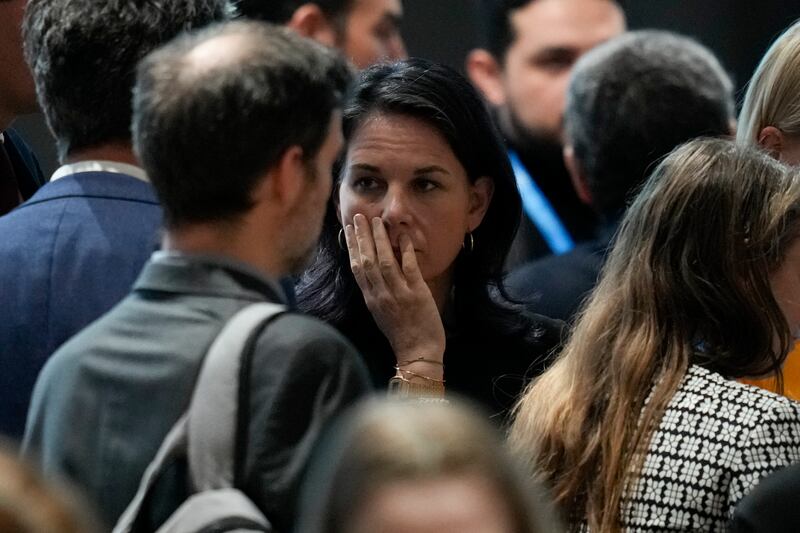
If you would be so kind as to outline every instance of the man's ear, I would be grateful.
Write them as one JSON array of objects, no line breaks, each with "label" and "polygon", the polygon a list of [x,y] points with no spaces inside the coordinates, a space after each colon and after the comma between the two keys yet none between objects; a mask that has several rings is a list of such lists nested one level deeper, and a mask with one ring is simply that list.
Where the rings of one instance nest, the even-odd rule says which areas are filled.
[{"label": "man's ear", "polygon": [[492,106],[498,107],[506,104],[506,94],[502,78],[502,67],[491,53],[484,49],[474,49],[468,55],[466,61],[466,70],[469,77],[474,86],[480,90],[484,97]]},{"label": "man's ear", "polygon": [[585,204],[590,206],[594,203],[586,175],[580,163],[575,156],[573,145],[566,144],[563,149],[563,158],[573,186],[580,200]]},{"label": "man's ear", "polygon": [[267,173],[265,178],[257,188],[254,194],[254,201],[267,201],[283,212],[292,211],[299,202],[303,201],[303,194],[306,188],[308,177],[307,173],[306,162],[303,157],[303,151],[301,147],[295,145],[288,148],[276,163]]},{"label": "man's ear", "polygon": [[494,191],[494,180],[488,177],[480,177],[471,185],[470,198],[470,203],[468,217],[469,232],[474,231],[481,223],[491,203]]},{"label": "man's ear", "polygon": [[771,126],[767,126],[759,132],[757,141],[759,146],[775,158],[779,159],[784,147],[784,137],[782,132],[777,127]]},{"label": "man's ear", "polygon": [[319,6],[316,3],[310,2],[302,5],[295,10],[286,26],[292,29],[301,35],[309,38],[330,47],[336,46],[337,38],[336,30],[334,26]]}]

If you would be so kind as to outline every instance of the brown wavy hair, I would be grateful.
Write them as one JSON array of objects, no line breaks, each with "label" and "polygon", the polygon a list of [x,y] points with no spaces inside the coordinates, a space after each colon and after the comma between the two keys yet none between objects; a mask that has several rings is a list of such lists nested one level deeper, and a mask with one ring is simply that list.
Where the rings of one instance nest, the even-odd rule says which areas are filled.
[{"label": "brown wavy hair", "polygon": [[790,243],[798,236],[800,205],[800,178],[796,170],[789,169],[751,148],[739,147],[726,140],[695,140],[676,149],[660,164],[626,213],[597,287],[579,315],[572,335],[555,365],[528,387],[515,410],[515,420],[510,432],[510,445],[549,486],[560,509],[572,524],[585,519],[593,532],[619,531],[621,497],[638,474],[653,432],[690,365],[699,365],[730,378],[773,374],[780,382],[782,365],[793,337],[771,290],[769,276],[780,265]]}]

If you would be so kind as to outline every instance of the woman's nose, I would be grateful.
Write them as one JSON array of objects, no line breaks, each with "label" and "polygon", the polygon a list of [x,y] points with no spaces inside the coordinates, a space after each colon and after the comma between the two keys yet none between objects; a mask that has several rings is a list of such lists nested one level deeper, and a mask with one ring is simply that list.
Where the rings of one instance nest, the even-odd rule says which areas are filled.
[{"label": "woman's nose", "polygon": [[381,217],[390,228],[409,224],[411,220],[411,215],[409,202],[407,197],[402,191],[394,190],[390,190],[387,194],[384,199],[383,211]]}]

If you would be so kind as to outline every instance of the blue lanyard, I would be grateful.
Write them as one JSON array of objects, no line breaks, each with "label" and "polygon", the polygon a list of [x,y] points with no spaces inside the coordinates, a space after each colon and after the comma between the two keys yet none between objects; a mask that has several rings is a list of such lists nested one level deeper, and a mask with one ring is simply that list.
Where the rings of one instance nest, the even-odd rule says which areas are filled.
[{"label": "blue lanyard", "polygon": [[574,248],[574,242],[555,210],[545,196],[522,163],[515,151],[509,149],[508,154],[515,176],[518,189],[522,200],[524,211],[539,231],[553,253],[557,255],[565,253]]}]

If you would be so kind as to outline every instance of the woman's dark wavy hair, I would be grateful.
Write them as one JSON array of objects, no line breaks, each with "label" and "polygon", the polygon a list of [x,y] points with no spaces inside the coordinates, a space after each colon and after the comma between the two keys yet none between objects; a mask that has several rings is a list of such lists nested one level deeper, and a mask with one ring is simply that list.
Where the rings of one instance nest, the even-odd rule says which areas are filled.
[{"label": "woman's dark wavy hair", "polygon": [[[350,140],[367,117],[377,114],[400,115],[414,117],[432,126],[442,135],[465,170],[470,183],[486,175],[494,181],[494,194],[482,223],[473,233],[474,251],[463,250],[456,259],[454,275],[456,317],[459,321],[468,320],[477,312],[484,319],[501,318],[506,324],[513,323],[516,312],[505,302],[511,302],[502,284],[503,266],[520,221],[521,203],[506,150],[485,106],[473,87],[456,71],[451,68],[422,59],[410,59],[390,64],[373,66],[362,73],[346,102],[343,112],[343,130],[346,142]],[[359,308],[366,309],[350,269],[347,251],[338,245],[337,235],[341,226],[335,215],[335,196],[339,190],[336,186],[329,203],[316,260],[306,273],[299,287],[299,304],[301,309],[337,326],[354,316]],[[341,170],[336,181],[341,181]]]}]

